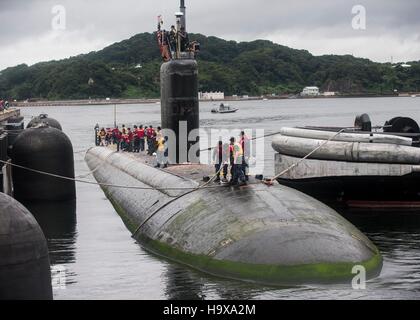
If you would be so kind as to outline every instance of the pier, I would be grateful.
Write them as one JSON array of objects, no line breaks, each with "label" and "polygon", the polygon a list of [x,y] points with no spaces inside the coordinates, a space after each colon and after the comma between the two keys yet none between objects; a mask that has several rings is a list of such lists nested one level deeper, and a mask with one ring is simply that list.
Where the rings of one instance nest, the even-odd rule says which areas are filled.
[{"label": "pier", "polygon": [[[0,112],[0,160],[4,161],[8,161],[8,155],[7,151],[8,147],[11,142],[10,137],[8,137],[8,132],[4,131],[4,127],[7,123],[9,119],[20,116],[20,109],[10,108],[11,109],[4,110]],[[10,166],[5,166],[0,162],[0,192],[3,192],[7,194],[11,194],[11,182],[10,178],[11,174],[11,170]]]},{"label": "pier", "polygon": [[20,109],[10,108],[10,109],[0,112],[0,124],[7,121],[9,119],[13,117],[21,116],[20,115]]}]

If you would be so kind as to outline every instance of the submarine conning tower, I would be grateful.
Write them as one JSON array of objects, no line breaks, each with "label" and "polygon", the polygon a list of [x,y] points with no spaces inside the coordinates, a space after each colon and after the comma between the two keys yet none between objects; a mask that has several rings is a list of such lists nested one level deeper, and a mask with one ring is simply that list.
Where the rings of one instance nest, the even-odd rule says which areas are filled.
[{"label": "submarine conning tower", "polygon": [[[175,133],[176,141],[176,155],[176,159],[169,158],[171,163],[198,162],[199,156],[199,142],[198,137],[193,142],[188,139],[195,129],[198,134],[199,124],[198,78],[198,66],[195,59],[176,59],[162,64],[160,73],[161,81],[161,114],[162,128],[165,130],[171,130]],[[189,154],[193,145],[197,152]]]},{"label": "submarine conning tower", "polygon": [[[182,40],[180,33],[183,27],[186,33],[186,14],[185,1],[181,0],[180,7],[180,12],[176,13],[178,34],[176,45],[168,45],[171,52],[171,59],[162,64],[160,72],[161,94],[161,120],[163,131],[168,130],[173,133],[172,138],[176,141],[171,141],[171,137],[168,137],[169,151],[169,162],[173,164],[178,163],[199,163],[199,110],[198,87],[198,65],[195,59],[194,50],[186,49],[187,44],[181,44]],[[171,148],[176,148],[176,154]],[[164,46],[165,40],[160,44]],[[166,39],[165,33],[162,38]]]}]

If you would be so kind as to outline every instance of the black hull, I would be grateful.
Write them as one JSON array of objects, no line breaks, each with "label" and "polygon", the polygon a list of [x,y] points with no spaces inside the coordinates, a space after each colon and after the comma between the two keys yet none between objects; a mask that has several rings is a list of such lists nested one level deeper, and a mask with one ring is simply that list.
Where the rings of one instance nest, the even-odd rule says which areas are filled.
[{"label": "black hull", "polygon": [[348,207],[370,209],[395,209],[399,208],[420,210],[420,173],[414,173],[409,175],[397,177],[375,176],[349,177],[334,177],[298,180],[294,180],[278,179],[280,184],[290,187],[305,193],[333,207]]}]

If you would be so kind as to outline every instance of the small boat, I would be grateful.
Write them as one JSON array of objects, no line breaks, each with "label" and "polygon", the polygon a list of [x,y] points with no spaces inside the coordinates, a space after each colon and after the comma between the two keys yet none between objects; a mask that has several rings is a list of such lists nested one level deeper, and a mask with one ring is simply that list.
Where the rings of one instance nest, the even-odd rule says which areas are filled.
[{"label": "small boat", "polygon": [[[383,126],[372,129],[369,115],[358,116],[354,128],[309,127],[291,128],[282,128],[279,135],[275,136],[272,143],[273,148],[276,152],[275,168],[276,174],[285,173],[277,179],[281,184],[291,187],[308,194],[334,207],[342,207],[380,209],[411,208],[420,209],[420,129],[418,125],[412,118],[397,117],[387,122]],[[310,154],[307,160],[302,160],[300,160]],[[294,165],[293,169],[286,171]]]},{"label": "small boat", "polygon": [[411,95],[412,98],[416,98],[417,96],[418,95],[413,95],[415,94]]},{"label": "small boat", "polygon": [[211,110],[212,113],[218,113],[222,114],[227,113],[234,113],[238,111],[238,109],[237,108],[233,108],[229,105],[227,104],[221,103],[219,107],[219,108],[215,109],[217,108]]}]

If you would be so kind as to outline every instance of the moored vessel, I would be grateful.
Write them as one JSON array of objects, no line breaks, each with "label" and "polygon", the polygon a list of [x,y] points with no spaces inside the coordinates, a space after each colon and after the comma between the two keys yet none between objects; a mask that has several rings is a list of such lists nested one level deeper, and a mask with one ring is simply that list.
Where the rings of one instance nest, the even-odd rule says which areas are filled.
[{"label": "moored vessel", "polygon": [[[352,128],[309,127],[295,128],[282,128],[279,135],[273,138],[272,146],[276,152],[275,168],[276,173],[280,173],[290,166],[296,166],[291,170],[277,179],[281,184],[289,186],[306,193],[326,203],[349,206],[356,206],[378,208],[420,208],[420,152],[419,143],[420,131],[416,122],[410,118],[398,117],[390,120],[383,127],[372,130],[369,116],[363,115],[364,123],[358,123]],[[315,149],[317,149],[302,163],[301,158]]]}]

